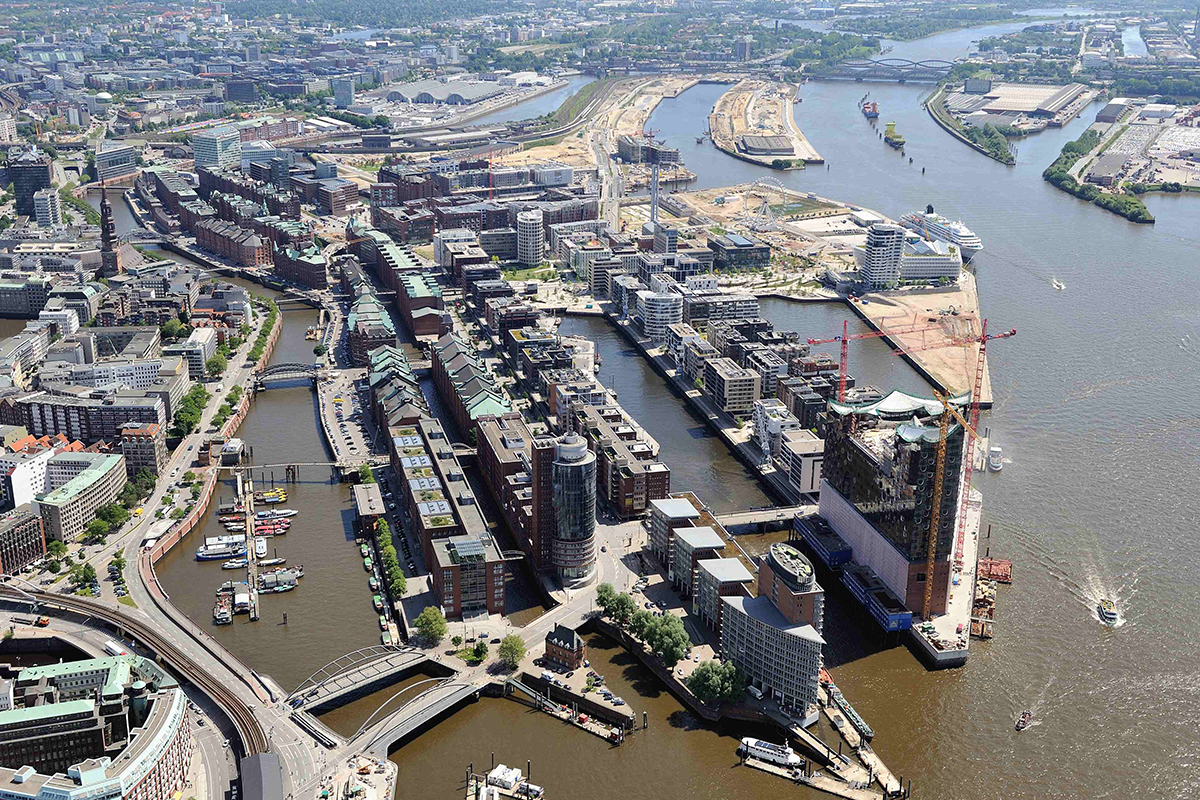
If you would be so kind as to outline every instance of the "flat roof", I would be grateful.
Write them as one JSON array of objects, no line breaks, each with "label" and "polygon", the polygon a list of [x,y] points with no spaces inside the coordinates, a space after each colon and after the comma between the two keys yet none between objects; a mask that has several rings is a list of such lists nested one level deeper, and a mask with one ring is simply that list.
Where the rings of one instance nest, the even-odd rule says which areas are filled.
[{"label": "flat roof", "polygon": [[81,699],[70,701],[51,703],[36,706],[20,708],[14,708],[0,713],[0,727],[74,714],[91,714],[95,707],[95,701],[90,699]]},{"label": "flat roof", "polygon": [[687,518],[692,519],[699,518],[700,513],[687,499],[679,498],[664,498],[650,501],[651,505],[670,517],[675,518]]},{"label": "flat roof", "polygon": [[738,558],[715,558],[698,561],[698,568],[710,574],[720,583],[739,582],[745,582],[753,580],[754,576]]},{"label": "flat roof", "polygon": [[792,623],[784,617],[768,597],[721,596],[723,602],[753,619],[786,634],[818,643],[822,645],[826,642],[812,626],[807,624],[799,625]]},{"label": "flat roof", "polygon": [[711,527],[693,527],[691,528],[679,528],[675,529],[676,540],[684,542],[693,550],[706,548],[713,549],[720,549],[724,547],[725,541],[716,530]]}]

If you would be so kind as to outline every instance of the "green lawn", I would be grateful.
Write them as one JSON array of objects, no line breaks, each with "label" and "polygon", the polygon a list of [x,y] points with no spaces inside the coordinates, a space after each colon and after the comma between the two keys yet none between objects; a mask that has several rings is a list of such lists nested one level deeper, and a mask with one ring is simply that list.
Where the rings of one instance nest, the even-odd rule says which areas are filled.
[{"label": "green lawn", "polygon": [[520,281],[534,279],[553,279],[557,275],[556,270],[552,267],[532,267],[532,268],[509,270],[504,270],[502,276],[506,280]]},{"label": "green lawn", "polygon": [[118,602],[122,604],[136,609],[138,607],[136,603],[130,595],[126,595],[118,598]]}]

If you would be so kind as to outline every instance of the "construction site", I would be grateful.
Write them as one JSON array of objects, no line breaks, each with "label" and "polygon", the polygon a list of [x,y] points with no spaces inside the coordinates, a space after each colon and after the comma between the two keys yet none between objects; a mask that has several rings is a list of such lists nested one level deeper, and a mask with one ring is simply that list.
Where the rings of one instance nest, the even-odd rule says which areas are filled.
[{"label": "construction site", "polygon": [[791,84],[746,79],[736,84],[718,100],[709,118],[709,129],[713,144],[726,153],[750,162],[778,169],[802,168],[807,164],[822,164],[824,160],[802,133],[795,120],[796,87]]}]

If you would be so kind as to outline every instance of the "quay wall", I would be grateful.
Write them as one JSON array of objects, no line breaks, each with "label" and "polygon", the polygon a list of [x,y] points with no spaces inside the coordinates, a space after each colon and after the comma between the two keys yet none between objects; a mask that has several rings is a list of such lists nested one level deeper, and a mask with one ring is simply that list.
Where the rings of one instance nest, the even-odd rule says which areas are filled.
[{"label": "quay wall", "polygon": [[[523,672],[519,681],[526,686],[542,693],[555,702],[569,705],[575,704],[581,712],[629,731],[635,728],[636,717],[633,711],[622,713],[618,709],[598,703],[584,695],[576,693],[567,688],[553,685],[539,676],[529,672]],[[514,699],[521,699],[514,694]]]}]

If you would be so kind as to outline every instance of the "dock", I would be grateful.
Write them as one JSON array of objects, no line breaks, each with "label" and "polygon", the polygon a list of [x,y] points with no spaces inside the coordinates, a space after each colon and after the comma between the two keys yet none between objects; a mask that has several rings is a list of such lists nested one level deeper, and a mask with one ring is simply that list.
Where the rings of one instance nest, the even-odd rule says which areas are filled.
[{"label": "dock", "polygon": [[794,783],[807,785],[824,792],[851,800],[884,800],[884,794],[879,791],[844,782],[818,772],[810,775],[798,770],[770,763],[748,756],[743,758],[743,764],[754,769],[774,775]]}]

